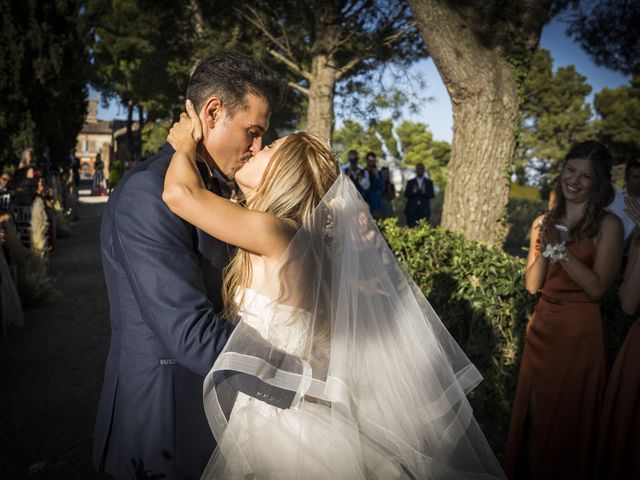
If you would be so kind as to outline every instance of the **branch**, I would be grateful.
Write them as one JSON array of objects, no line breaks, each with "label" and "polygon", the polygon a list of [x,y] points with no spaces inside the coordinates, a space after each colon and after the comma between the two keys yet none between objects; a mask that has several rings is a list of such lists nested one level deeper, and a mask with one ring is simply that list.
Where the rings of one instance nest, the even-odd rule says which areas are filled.
[{"label": "branch", "polygon": [[282,62],[299,75],[309,80],[311,79],[311,74],[303,69],[295,59],[291,53],[290,49],[271,33],[265,24],[257,19],[261,18],[256,10],[251,7],[246,7],[252,15],[246,15],[243,11],[236,7],[233,7],[234,11],[240,16],[257,28],[261,32],[278,48],[288,54],[288,56],[286,56],[274,49],[268,49],[268,52],[274,57]]},{"label": "branch", "polygon": [[205,27],[204,16],[200,5],[198,0],[189,0],[189,5],[191,10],[193,14],[192,20],[195,32],[198,39],[201,39],[204,33]]},{"label": "branch", "polygon": [[309,96],[309,89],[308,89],[297,84],[295,82],[289,81],[288,84],[291,87],[297,90],[307,97]]},{"label": "branch", "polygon": [[368,43],[369,47],[364,50],[360,55],[356,56],[340,68],[336,68],[337,72],[336,79],[340,79],[343,77],[360,62],[373,55],[374,50],[381,44],[384,46],[389,46],[395,43],[408,31],[415,26],[415,22],[411,22],[408,26],[385,37],[383,37],[380,43],[377,42],[373,39]]},{"label": "branch", "polygon": [[285,56],[276,50],[272,49],[268,49],[268,53],[286,65],[296,73],[306,79],[311,81],[312,77],[311,73],[305,70],[296,63]]},{"label": "branch", "polygon": [[336,76],[336,80],[338,80],[345,76],[345,75],[359,63],[364,60],[369,56],[370,49],[368,49],[360,55],[353,58],[348,62],[340,68],[336,68],[337,72]]},{"label": "branch", "polygon": [[415,22],[411,22],[409,25],[404,28],[393,33],[388,36],[383,38],[382,43],[383,45],[388,46],[392,45],[398,41],[407,32],[416,26]]}]

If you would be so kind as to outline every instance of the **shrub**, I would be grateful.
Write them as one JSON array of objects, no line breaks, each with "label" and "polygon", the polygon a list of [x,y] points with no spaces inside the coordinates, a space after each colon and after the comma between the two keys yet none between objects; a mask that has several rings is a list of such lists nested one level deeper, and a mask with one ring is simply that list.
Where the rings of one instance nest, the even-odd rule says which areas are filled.
[{"label": "shrub", "polygon": [[523,280],[524,260],[507,254],[493,246],[465,240],[462,236],[422,223],[418,228],[410,229],[399,227],[393,218],[379,223],[382,232],[397,258],[428,299],[450,332],[484,377],[484,382],[469,396],[476,416],[496,451],[503,451],[517,375],[517,370],[524,337],[524,326],[533,309],[535,298],[526,292]]},{"label": "shrub", "polygon": [[123,163],[119,160],[114,162],[112,167],[109,173],[108,182],[109,188],[113,188],[122,177],[124,173]]}]

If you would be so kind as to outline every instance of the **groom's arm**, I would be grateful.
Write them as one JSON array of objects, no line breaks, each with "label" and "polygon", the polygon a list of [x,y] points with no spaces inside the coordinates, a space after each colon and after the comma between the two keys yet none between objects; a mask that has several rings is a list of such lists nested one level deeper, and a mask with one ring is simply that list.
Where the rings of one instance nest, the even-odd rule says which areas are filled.
[{"label": "groom's arm", "polygon": [[197,257],[193,249],[192,228],[170,212],[161,198],[163,179],[156,172],[144,171],[135,174],[123,185],[114,214],[114,246],[118,258],[129,280],[144,320],[161,340],[178,363],[203,376],[207,374],[227,341],[233,326],[216,314],[211,303],[208,299]]}]

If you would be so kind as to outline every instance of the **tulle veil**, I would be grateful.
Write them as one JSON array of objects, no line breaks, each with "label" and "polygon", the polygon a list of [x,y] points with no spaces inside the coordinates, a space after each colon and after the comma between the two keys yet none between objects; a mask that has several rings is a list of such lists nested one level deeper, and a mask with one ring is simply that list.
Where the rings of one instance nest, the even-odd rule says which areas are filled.
[{"label": "tulle veil", "polygon": [[[471,479],[504,478],[504,474],[477,423],[466,396],[483,378],[458,346],[413,281],[402,270],[376,226],[365,203],[350,180],[342,173],[308,220],[303,225],[276,266],[265,269],[265,283],[259,291],[246,294],[242,315],[235,331],[204,382],[203,398],[209,423],[219,445],[202,478],[254,478]],[[234,423],[240,396],[250,412]]]}]

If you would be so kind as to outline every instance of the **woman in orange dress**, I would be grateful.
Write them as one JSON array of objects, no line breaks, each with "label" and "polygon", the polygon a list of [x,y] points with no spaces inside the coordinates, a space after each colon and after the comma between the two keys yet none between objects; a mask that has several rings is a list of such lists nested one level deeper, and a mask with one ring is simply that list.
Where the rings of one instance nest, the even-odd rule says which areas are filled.
[{"label": "woman in orange dress", "polygon": [[589,479],[595,464],[597,433],[606,383],[605,343],[599,300],[612,282],[618,270],[622,255],[623,229],[620,219],[604,210],[613,198],[614,192],[611,180],[612,155],[601,143],[590,141],[575,145],[566,156],[561,175],[555,187],[556,203],[547,214],[534,220],[531,230],[531,244],[525,274],[527,291],[534,294],[540,290],[541,294],[528,326],[512,413],[506,457],[506,472],[510,479]]},{"label": "woman in orange dress", "polygon": [[[607,479],[640,478],[640,321],[636,320],[627,335],[615,362],[608,384],[605,399],[599,441],[598,458],[600,478]],[[640,307],[640,203],[628,197],[626,198],[627,211],[636,224],[636,228],[630,243],[628,262],[619,292],[622,309],[629,315],[637,314]]]}]

